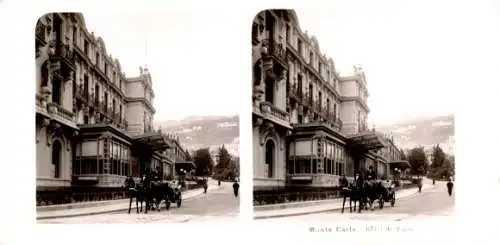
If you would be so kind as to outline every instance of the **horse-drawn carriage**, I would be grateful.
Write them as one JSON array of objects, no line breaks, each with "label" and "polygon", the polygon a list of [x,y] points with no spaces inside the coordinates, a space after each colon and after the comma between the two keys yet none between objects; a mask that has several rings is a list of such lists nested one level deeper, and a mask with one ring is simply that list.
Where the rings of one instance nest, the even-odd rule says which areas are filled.
[{"label": "horse-drawn carriage", "polygon": [[[166,211],[170,209],[171,203],[175,203],[179,209],[182,203],[182,195],[180,190],[180,186],[170,182],[166,181],[152,181],[146,180],[141,183],[130,183],[128,184],[130,200],[128,214],[131,210],[132,201],[135,197],[136,201],[136,208],[138,214],[143,208],[143,201],[146,205],[145,210],[146,214],[150,210],[161,210],[161,206],[162,201],[166,201],[165,202]],[[139,202],[141,207],[139,212]]]},{"label": "horse-drawn carriage", "polygon": [[168,211],[170,207],[170,203],[176,203],[178,209],[179,207],[180,209],[182,202],[182,194],[180,190],[180,186],[176,186],[175,183],[168,183],[167,181],[167,183],[172,191],[167,194],[167,198],[165,198],[166,205]]},{"label": "horse-drawn carriage", "polygon": [[379,207],[381,210],[384,206],[385,202],[390,202],[391,207],[394,207],[396,199],[395,190],[395,183],[394,183],[390,181],[382,181],[381,184],[381,192],[379,195]]},{"label": "horse-drawn carriage", "polygon": [[347,198],[349,198],[349,207],[352,213],[352,203],[354,203],[354,211],[356,211],[356,204],[359,204],[358,212],[360,212],[364,209],[373,208],[373,204],[377,201],[380,209],[384,207],[385,202],[390,202],[391,206],[394,207],[396,201],[395,188],[394,183],[389,181],[377,180],[368,180],[366,181],[361,181],[357,183],[351,183],[343,186],[342,191],[343,195],[342,214],[344,211],[345,203]]}]

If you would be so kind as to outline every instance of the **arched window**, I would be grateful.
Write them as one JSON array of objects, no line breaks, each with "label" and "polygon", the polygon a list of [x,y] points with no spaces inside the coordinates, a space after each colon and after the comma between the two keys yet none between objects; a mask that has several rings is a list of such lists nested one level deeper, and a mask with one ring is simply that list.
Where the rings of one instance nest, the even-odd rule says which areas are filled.
[{"label": "arched window", "polygon": [[58,140],[57,140],[53,142],[52,147],[52,163],[54,171],[52,177],[55,178],[59,178],[60,176],[60,170],[62,153],[61,148],[62,150],[61,142]]},{"label": "arched window", "polygon": [[267,170],[267,176],[268,178],[272,178],[273,176],[274,160],[275,152],[275,146],[273,141],[272,140],[268,140],[265,145],[265,162]]}]

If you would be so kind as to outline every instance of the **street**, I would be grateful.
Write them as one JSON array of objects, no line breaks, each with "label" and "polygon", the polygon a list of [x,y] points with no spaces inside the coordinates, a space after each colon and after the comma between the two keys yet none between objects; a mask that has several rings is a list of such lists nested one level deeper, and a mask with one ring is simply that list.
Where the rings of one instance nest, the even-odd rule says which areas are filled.
[{"label": "street", "polygon": [[[346,209],[343,215],[340,211],[336,211],[306,215],[285,217],[281,218],[275,218],[276,220],[305,221],[312,221],[333,222],[341,220],[377,221],[394,221],[431,219],[445,219],[454,213],[455,194],[449,197],[444,183],[436,183],[436,187],[424,191],[413,196],[397,199],[394,207],[390,207],[390,203],[386,203],[383,209],[379,209],[377,205],[373,211],[368,210],[364,210],[360,213],[355,212],[349,213],[349,205],[346,201]],[[264,222],[270,219],[263,219]]]},{"label": "street", "polygon": [[131,213],[121,212],[112,213],[97,215],[92,215],[69,218],[61,218],[41,220],[37,223],[66,224],[70,223],[75,224],[98,223],[170,223],[189,222],[193,221],[198,222],[226,219],[237,219],[239,215],[239,197],[235,199],[232,188],[232,183],[222,183],[222,188],[209,191],[205,194],[200,195],[187,200],[183,200],[182,206],[178,209],[174,203],[169,211],[166,210],[163,202],[161,212],[155,211],[151,211],[147,214],[141,213],[137,214],[135,208],[135,200],[133,203]]}]

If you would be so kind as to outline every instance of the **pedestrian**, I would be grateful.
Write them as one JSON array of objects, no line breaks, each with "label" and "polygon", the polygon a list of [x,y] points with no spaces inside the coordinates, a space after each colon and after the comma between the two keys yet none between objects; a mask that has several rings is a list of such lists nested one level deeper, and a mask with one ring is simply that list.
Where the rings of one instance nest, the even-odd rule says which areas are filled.
[{"label": "pedestrian", "polygon": [[235,179],[235,181],[233,185],[233,189],[235,197],[238,197],[239,185],[237,181]]},{"label": "pedestrian", "polygon": [[452,181],[451,180],[450,178],[447,184],[447,188],[449,196],[452,196],[453,185],[454,185]]},{"label": "pedestrian", "polygon": [[219,178],[218,182],[218,186],[222,185],[221,184],[221,180]]},{"label": "pedestrian", "polygon": [[203,182],[204,193],[206,194],[207,192],[208,186],[206,178]]}]

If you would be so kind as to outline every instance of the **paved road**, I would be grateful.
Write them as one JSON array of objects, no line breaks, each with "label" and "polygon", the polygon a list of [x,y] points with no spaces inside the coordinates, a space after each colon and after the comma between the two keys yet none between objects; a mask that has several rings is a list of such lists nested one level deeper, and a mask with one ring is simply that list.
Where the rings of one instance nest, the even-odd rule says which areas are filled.
[{"label": "paved road", "polygon": [[94,223],[165,223],[188,222],[193,221],[197,222],[238,219],[239,213],[239,197],[235,198],[232,192],[232,183],[224,183],[223,188],[209,192],[205,195],[198,196],[188,200],[183,201],[181,208],[177,208],[174,204],[168,212],[164,208],[164,204],[162,205],[163,209],[160,212],[152,211],[147,214],[142,213],[136,214],[133,208],[131,215],[125,212],[97,215],[86,216],[71,218],[63,218],[43,220],[38,221],[38,223],[73,223],[77,224]]},{"label": "paved road", "polygon": [[436,188],[429,189],[413,196],[396,200],[396,205],[392,208],[388,202],[383,209],[374,208],[376,209],[372,211],[364,211],[361,213],[354,212],[349,214],[349,209],[342,215],[339,210],[326,213],[321,213],[301,216],[297,216],[280,218],[276,218],[276,220],[317,221],[323,221],[323,222],[343,220],[353,220],[366,221],[370,220],[391,221],[412,220],[429,219],[429,218],[444,219],[448,218],[454,211],[455,195],[448,196],[445,185],[441,184],[436,186]]}]

